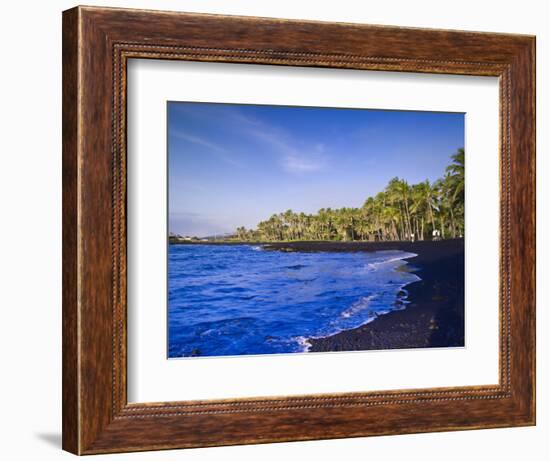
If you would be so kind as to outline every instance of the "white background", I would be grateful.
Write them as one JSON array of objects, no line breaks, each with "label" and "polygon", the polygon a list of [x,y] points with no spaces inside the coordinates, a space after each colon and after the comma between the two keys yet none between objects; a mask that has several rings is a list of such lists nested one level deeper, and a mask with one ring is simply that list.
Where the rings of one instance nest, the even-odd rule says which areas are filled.
[{"label": "white background", "polygon": [[[459,385],[489,385],[498,383],[498,332],[499,136],[498,78],[366,71],[167,61],[135,60],[128,67],[128,304],[128,399],[133,402],[170,401],[200,399],[423,388]],[[166,360],[166,286],[167,185],[166,124],[166,100],[247,103],[333,107],[352,107],[465,112],[466,185],[466,347],[454,348],[311,354],[296,354]]]},{"label": "white background", "polygon": [[[0,18],[3,57],[0,90],[1,135],[0,140],[0,192],[2,223],[0,230],[1,305],[0,348],[2,352],[1,410],[2,457],[8,459],[68,459],[72,456],[60,451],[61,401],[61,17],[60,11],[75,5],[68,1],[12,2],[4,4]],[[542,237],[550,232],[547,208],[550,191],[550,181],[542,181],[548,174],[548,160],[541,154],[548,150],[550,136],[542,129],[550,125],[550,96],[544,83],[550,79],[550,34],[544,1],[467,1],[448,3],[429,1],[358,2],[351,0],[309,2],[240,0],[154,1],[110,1],[109,5],[221,13],[472,30],[537,34],[538,84],[537,92],[538,118],[538,269],[538,427],[324,441],[117,455],[117,459],[161,460],[166,459],[191,460],[266,460],[314,458],[318,460],[355,459],[461,460],[489,455],[493,460],[547,459],[550,433],[550,390],[548,320],[548,283],[542,283],[548,276],[550,252]],[[87,4],[102,4],[91,0]]]}]

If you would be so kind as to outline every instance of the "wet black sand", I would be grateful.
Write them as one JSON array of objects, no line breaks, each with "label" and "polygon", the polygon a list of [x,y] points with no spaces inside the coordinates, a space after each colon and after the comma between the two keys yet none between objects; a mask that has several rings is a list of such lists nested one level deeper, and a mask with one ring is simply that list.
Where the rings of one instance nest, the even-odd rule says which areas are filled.
[{"label": "wet black sand", "polygon": [[464,347],[464,239],[453,240],[408,242],[297,242],[264,244],[265,250],[292,251],[361,251],[400,250],[417,254],[418,256],[410,258],[406,267],[420,277],[420,281],[409,284],[405,288],[408,293],[405,299],[411,301],[404,310],[396,311],[380,316],[372,322],[352,330],[347,330],[328,337],[310,340],[312,352],[393,349],[428,347]]}]

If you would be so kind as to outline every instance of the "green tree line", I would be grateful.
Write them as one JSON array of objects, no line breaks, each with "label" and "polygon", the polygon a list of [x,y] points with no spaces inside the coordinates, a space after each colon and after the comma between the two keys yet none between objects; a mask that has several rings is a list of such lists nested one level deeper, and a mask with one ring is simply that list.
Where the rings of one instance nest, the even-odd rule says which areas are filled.
[{"label": "green tree line", "polygon": [[445,171],[445,175],[432,183],[428,180],[412,185],[396,177],[390,180],[385,189],[372,197],[368,197],[360,208],[345,207],[337,209],[322,208],[315,214],[297,213],[290,210],[273,215],[268,219],[259,223],[256,229],[237,228],[235,237],[242,241],[286,241],[309,240],[348,241],[374,241],[423,240],[437,238],[455,238],[464,236],[464,179],[465,175],[464,158],[464,149],[460,148],[451,157],[451,162]]}]

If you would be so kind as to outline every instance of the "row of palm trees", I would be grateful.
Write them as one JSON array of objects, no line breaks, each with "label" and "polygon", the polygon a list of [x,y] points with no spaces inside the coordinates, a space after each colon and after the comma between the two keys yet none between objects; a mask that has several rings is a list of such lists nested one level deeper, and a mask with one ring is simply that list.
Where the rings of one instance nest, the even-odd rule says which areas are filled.
[{"label": "row of palm trees", "polygon": [[410,185],[404,179],[392,178],[384,190],[372,197],[368,197],[361,208],[344,207],[339,209],[322,208],[316,214],[296,213],[291,210],[272,215],[269,219],[259,223],[256,229],[237,228],[235,238],[241,241],[285,241],[308,240],[351,241],[374,241],[419,240],[438,238],[453,238],[462,237],[464,233],[464,149],[460,148],[451,157],[452,162],[447,168],[443,177],[432,183],[427,180],[417,184]]}]

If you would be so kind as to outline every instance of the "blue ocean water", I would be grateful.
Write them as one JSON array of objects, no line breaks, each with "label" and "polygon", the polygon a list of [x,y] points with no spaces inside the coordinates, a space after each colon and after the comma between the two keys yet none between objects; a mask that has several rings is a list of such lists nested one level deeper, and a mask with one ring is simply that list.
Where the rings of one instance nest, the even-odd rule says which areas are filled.
[{"label": "blue ocean water", "polygon": [[355,328],[393,310],[405,308],[404,286],[419,279],[415,274],[402,269],[406,262],[402,259],[416,255],[400,251],[341,253],[320,252],[310,253],[267,251],[252,245],[169,245],[169,262],[168,343],[169,357],[204,356],[230,356],[248,354],[262,354],[304,352],[308,349],[308,338],[328,336],[343,330]]}]

